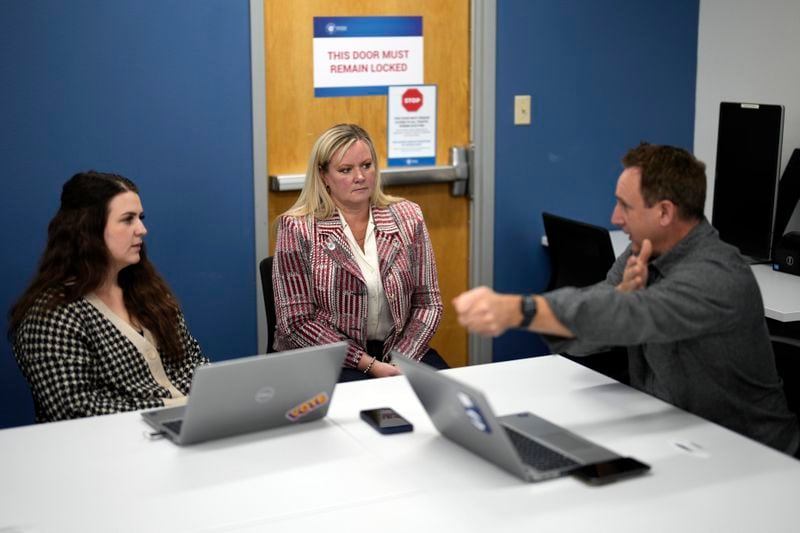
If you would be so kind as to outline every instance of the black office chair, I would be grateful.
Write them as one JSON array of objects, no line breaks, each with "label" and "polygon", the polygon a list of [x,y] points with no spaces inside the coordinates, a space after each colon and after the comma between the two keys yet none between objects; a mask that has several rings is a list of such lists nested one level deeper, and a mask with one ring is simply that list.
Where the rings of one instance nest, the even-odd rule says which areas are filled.
[{"label": "black office chair", "polygon": [[[547,241],[551,267],[551,274],[547,291],[567,286],[582,287],[603,281],[616,259],[609,232],[606,228],[544,212],[542,214]],[[580,357],[561,354],[572,360],[623,383],[629,383],[629,376],[627,350],[623,348],[614,348],[609,351]]]},{"label": "black office chair", "polygon": [[547,291],[566,286],[584,287],[604,280],[608,271],[615,261],[615,256],[609,232],[606,228],[544,212],[542,213],[551,266],[551,275]]},{"label": "black office chair", "polygon": [[274,295],[272,283],[272,277],[273,257],[269,256],[262,260],[259,265],[260,276],[265,307],[267,323],[267,353],[272,353],[276,351],[273,346],[275,334],[276,318]]},{"label": "black office chair", "polygon": [[800,340],[794,339],[778,338],[772,337],[772,344],[777,371],[783,382],[783,387],[789,410],[800,417]]},{"label": "black office chair", "polygon": [[800,322],[781,322],[767,318],[768,325],[777,371],[783,382],[783,387],[789,408],[794,413],[800,417]]}]

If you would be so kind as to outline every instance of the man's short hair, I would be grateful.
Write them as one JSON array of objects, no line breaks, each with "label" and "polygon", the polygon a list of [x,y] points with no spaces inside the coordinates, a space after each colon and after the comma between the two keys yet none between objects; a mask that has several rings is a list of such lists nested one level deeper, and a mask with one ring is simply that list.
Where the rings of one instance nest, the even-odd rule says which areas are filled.
[{"label": "man's short hair", "polygon": [[681,148],[671,146],[643,143],[625,153],[622,161],[625,168],[638,167],[641,172],[641,191],[645,204],[649,207],[662,200],[668,200],[677,206],[679,216],[685,220],[698,220],[703,218],[706,193],[706,183],[705,164],[697,159],[689,152]]}]

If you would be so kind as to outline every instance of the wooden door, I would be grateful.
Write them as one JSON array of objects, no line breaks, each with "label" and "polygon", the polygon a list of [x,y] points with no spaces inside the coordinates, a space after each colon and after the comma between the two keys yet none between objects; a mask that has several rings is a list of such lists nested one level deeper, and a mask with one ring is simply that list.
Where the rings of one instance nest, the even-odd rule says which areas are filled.
[{"label": "wooden door", "polygon": [[[313,87],[313,17],[318,16],[423,16],[424,83],[438,85],[437,148],[437,165],[449,164],[449,147],[469,144],[470,0],[306,0],[300,1],[264,0],[265,34],[267,161],[269,175],[304,173],[313,142],[325,130],[336,123],[347,122],[361,124],[373,137],[382,168],[386,168],[386,96],[368,96],[315,98]],[[444,309],[442,323],[431,343],[452,366],[463,366],[468,362],[467,333],[457,322],[451,303],[452,298],[468,288],[469,234],[469,206],[467,197],[451,197],[449,184],[386,187],[388,193],[404,197],[419,204],[422,208],[431,237],[437,262]],[[297,191],[276,193],[269,191],[268,218],[270,225],[270,254],[275,249],[274,219],[294,203],[298,195]]]}]

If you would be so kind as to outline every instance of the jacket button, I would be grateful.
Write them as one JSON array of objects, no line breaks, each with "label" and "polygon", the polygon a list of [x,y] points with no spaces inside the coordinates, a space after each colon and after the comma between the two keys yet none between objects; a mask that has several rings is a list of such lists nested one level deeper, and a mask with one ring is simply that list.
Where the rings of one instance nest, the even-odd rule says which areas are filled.
[{"label": "jacket button", "polygon": [[336,246],[335,245],[332,241],[329,241],[327,244],[327,248],[332,251],[333,250],[334,250]]}]

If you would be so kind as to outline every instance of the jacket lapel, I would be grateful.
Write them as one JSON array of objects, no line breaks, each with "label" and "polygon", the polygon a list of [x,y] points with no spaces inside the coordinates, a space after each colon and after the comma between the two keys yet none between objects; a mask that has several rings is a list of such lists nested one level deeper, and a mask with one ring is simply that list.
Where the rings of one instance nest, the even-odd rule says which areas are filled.
[{"label": "jacket lapel", "polygon": [[387,273],[392,266],[397,255],[401,249],[399,229],[390,208],[386,207],[372,207],[373,221],[375,225],[377,254],[380,262],[381,278],[385,279]]},{"label": "jacket lapel", "polygon": [[332,261],[339,265],[361,281],[364,281],[361,270],[354,258],[349,244],[343,230],[341,221],[337,213],[328,218],[317,221],[317,226],[319,238],[317,245]]}]

